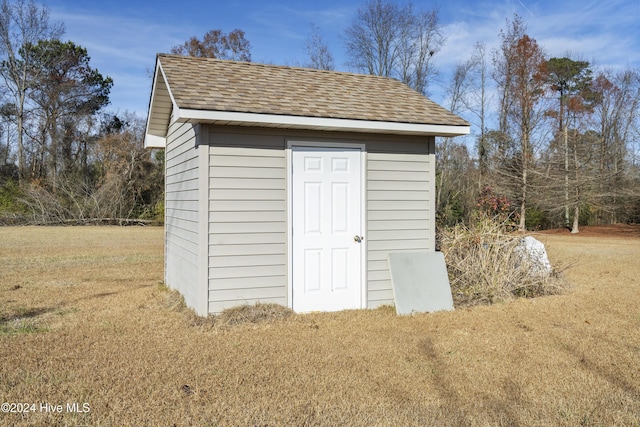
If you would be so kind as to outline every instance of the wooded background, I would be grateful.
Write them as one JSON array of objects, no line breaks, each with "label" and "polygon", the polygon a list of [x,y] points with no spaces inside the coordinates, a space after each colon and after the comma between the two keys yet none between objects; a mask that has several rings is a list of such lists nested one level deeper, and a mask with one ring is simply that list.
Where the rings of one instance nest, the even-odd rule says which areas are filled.
[{"label": "wooded background", "polygon": [[[522,18],[515,14],[496,35],[499,47],[489,50],[485,41],[478,41],[470,58],[462,58],[448,76],[437,69],[437,58],[446,40],[436,9],[424,11],[388,0],[370,0],[361,6],[344,35],[348,70],[397,78],[427,97],[436,89],[444,95],[443,105],[472,123],[472,136],[437,140],[437,220],[440,227],[473,222],[480,216],[489,216],[521,229],[566,227],[577,233],[580,225],[640,221],[640,119],[640,70],[631,68],[612,70],[598,68],[575,52],[562,57],[549,57],[531,34]],[[50,20],[47,8],[30,0],[1,1],[0,25],[0,223],[37,223],[163,221],[163,151],[143,149],[145,119],[128,112],[112,114],[108,109],[112,79],[91,66],[88,50],[64,38],[64,24]],[[240,28],[228,33],[215,29],[166,50],[179,54],[251,61],[251,45]],[[328,70],[336,69],[334,58],[318,27],[312,26],[306,44],[308,61],[304,66]]]}]

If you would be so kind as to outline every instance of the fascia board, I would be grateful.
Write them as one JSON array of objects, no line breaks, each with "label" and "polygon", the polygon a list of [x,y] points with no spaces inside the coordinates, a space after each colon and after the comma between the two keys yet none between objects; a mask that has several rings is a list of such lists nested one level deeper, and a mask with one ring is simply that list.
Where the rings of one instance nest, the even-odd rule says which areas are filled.
[{"label": "fascia board", "polygon": [[346,119],[280,115],[190,109],[175,109],[174,121],[183,122],[191,121],[200,122],[219,122],[232,125],[246,126],[287,127],[306,129],[333,130],[374,133],[424,135],[448,137],[466,135],[470,133],[470,126],[403,123]]}]

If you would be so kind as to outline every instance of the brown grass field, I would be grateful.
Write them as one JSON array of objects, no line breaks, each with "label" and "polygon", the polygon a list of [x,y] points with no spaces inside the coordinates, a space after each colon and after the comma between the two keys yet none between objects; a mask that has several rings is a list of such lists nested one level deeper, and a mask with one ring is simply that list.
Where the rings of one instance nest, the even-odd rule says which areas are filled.
[{"label": "brown grass field", "polygon": [[571,286],[563,294],[429,314],[397,318],[392,308],[300,315],[258,323],[219,326],[209,321],[197,321],[163,285],[163,237],[161,228],[75,227],[60,228],[0,227],[0,403],[15,403],[7,408],[24,412],[0,412],[1,426],[206,426],[210,425],[275,426],[279,425],[484,426],[640,426],[640,226],[620,226],[605,228],[586,228],[579,236],[560,231],[536,235],[546,244],[552,261],[572,265],[564,274]]}]

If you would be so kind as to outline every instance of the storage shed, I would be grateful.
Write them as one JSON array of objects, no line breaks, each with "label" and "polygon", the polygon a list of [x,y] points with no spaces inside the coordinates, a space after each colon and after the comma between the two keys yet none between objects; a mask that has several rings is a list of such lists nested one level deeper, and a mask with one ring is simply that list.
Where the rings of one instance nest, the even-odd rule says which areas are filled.
[{"label": "storage shed", "polygon": [[394,302],[387,259],[390,251],[435,250],[435,137],[469,134],[469,123],[395,80],[376,76],[161,54],[157,56],[144,145],[165,148],[165,284],[183,294],[187,305],[203,316],[232,306],[262,302],[280,303],[299,312],[370,308]]}]

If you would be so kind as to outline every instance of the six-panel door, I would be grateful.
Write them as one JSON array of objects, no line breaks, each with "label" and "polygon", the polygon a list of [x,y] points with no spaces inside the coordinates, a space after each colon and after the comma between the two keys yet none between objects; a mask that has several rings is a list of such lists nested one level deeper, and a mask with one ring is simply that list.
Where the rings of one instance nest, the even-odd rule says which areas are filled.
[{"label": "six-panel door", "polygon": [[362,288],[362,238],[361,173],[360,150],[356,149],[313,147],[292,147],[292,154],[292,306],[296,312],[321,311],[334,311],[346,309],[361,308]]}]

